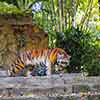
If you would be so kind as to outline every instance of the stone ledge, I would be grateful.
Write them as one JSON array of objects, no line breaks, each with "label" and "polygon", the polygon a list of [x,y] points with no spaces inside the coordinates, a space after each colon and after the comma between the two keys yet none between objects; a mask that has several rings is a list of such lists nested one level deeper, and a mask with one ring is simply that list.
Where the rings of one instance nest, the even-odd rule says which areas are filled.
[{"label": "stone ledge", "polygon": [[65,96],[67,95],[63,96],[65,95],[61,96],[41,96],[27,97],[22,97],[10,98],[12,97],[8,98],[0,98],[0,100],[100,100],[100,95],[83,95],[83,96],[79,94],[74,94],[76,95],[69,95]]},{"label": "stone ledge", "polygon": [[[80,74],[64,74],[62,75],[53,75],[50,77],[45,76],[43,77],[11,77],[1,77],[0,80],[0,93],[1,97],[7,95],[7,97],[12,97],[13,94],[13,97],[17,97],[19,96],[21,98],[24,96],[28,97],[33,96],[32,99],[35,95],[35,97],[41,96],[47,98],[53,97],[56,98],[60,96],[61,96],[65,97],[67,94],[67,98],[73,97],[74,98],[80,98],[82,96],[87,98],[92,98],[93,95],[93,98],[100,98],[100,77],[84,77]],[[45,99],[48,100],[59,100],[61,99]],[[15,100],[23,100],[25,99],[19,99],[15,98],[17,99],[12,99]],[[38,100],[46,100],[41,98],[41,99]],[[75,100],[81,100],[79,99],[72,99]],[[93,99],[94,100],[100,100],[100,99]],[[13,100],[8,98],[7,100]],[[63,99],[61,100],[66,100],[67,99]],[[27,99],[24,100],[28,100],[29,99]],[[70,99],[68,100],[73,100],[71,99]]]}]

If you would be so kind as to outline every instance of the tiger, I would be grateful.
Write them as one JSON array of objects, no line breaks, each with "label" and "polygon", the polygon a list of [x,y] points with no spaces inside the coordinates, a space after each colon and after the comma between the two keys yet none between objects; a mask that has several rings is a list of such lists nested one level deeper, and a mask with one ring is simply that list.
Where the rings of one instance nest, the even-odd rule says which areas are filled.
[{"label": "tiger", "polygon": [[13,62],[11,65],[10,69],[9,70],[10,76],[28,76],[32,74],[33,70],[39,66],[42,66],[43,67],[44,65],[46,70],[45,71],[47,76],[51,76],[52,72],[52,67],[55,65],[62,67],[64,67],[69,64],[69,63],[71,56],[65,52],[62,48],[54,48],[52,49],[37,49],[29,50],[21,52],[19,52],[18,56],[17,54],[17,59],[14,61]]}]

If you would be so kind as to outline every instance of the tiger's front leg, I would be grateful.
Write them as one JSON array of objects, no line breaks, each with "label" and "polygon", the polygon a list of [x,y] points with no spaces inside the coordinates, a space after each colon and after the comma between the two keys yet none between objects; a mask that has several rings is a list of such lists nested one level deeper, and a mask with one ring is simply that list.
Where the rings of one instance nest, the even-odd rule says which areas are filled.
[{"label": "tiger's front leg", "polygon": [[47,77],[50,77],[52,73],[51,65],[52,65],[49,59],[47,58],[45,62],[46,66],[47,66],[47,70],[46,73]]},{"label": "tiger's front leg", "polygon": [[51,66],[47,66],[47,71],[46,75],[49,77],[50,77],[52,73],[51,70]]}]

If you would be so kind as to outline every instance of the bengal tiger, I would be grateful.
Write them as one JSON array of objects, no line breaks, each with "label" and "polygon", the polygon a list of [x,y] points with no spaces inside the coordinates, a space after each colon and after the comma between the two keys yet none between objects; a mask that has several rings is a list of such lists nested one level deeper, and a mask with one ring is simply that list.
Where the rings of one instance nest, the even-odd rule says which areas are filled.
[{"label": "bengal tiger", "polygon": [[19,53],[19,55],[17,55],[17,58],[13,63],[10,68],[9,73],[10,71],[10,76],[25,76],[25,72],[27,77],[28,75],[32,74],[33,70],[40,65],[43,66],[45,66],[46,70],[46,75],[49,76],[52,74],[52,66],[55,65],[63,67],[69,64],[70,59],[71,55],[70,57],[63,49],[59,48],[55,48],[51,49],[35,49],[22,52]]}]

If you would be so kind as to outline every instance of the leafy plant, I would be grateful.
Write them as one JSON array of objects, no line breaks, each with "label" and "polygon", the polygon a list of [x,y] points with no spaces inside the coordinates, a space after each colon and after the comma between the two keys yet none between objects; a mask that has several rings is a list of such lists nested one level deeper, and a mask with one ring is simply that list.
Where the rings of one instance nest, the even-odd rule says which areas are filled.
[{"label": "leafy plant", "polygon": [[[32,14],[32,7],[35,2],[34,1],[36,0],[14,0],[17,2],[13,3],[15,2],[7,2],[9,1],[3,2],[4,1],[0,2],[0,13],[2,14],[6,13],[4,14],[19,14],[23,15],[28,14]],[[15,5],[14,6],[14,4],[15,4]]]},{"label": "leafy plant", "polygon": [[[65,49],[71,56],[70,66],[68,67],[68,71],[71,72],[83,72],[81,71],[85,72],[84,71],[88,73],[88,75],[99,75],[100,69],[100,62],[99,64],[100,59],[98,59],[98,55],[100,54],[100,48],[98,44],[97,46],[97,41],[99,45],[100,44],[97,40],[97,38],[96,34],[95,34],[91,32],[80,31],[80,29],[78,28],[74,28],[72,27],[71,29],[67,29],[64,34],[66,36],[61,35],[61,33],[59,34],[58,32],[57,36],[57,40],[58,40],[56,43],[57,46]],[[94,71],[95,69],[95,73]]]},{"label": "leafy plant", "polygon": [[33,4],[34,4],[34,1],[36,0],[16,0],[17,4],[17,7],[23,12],[29,12],[33,10],[31,9]]},{"label": "leafy plant", "polygon": [[9,14],[13,14],[11,13],[16,14],[21,14],[22,12],[15,6],[11,4],[9,4],[5,2],[0,2],[0,14],[5,14],[3,13]]}]

